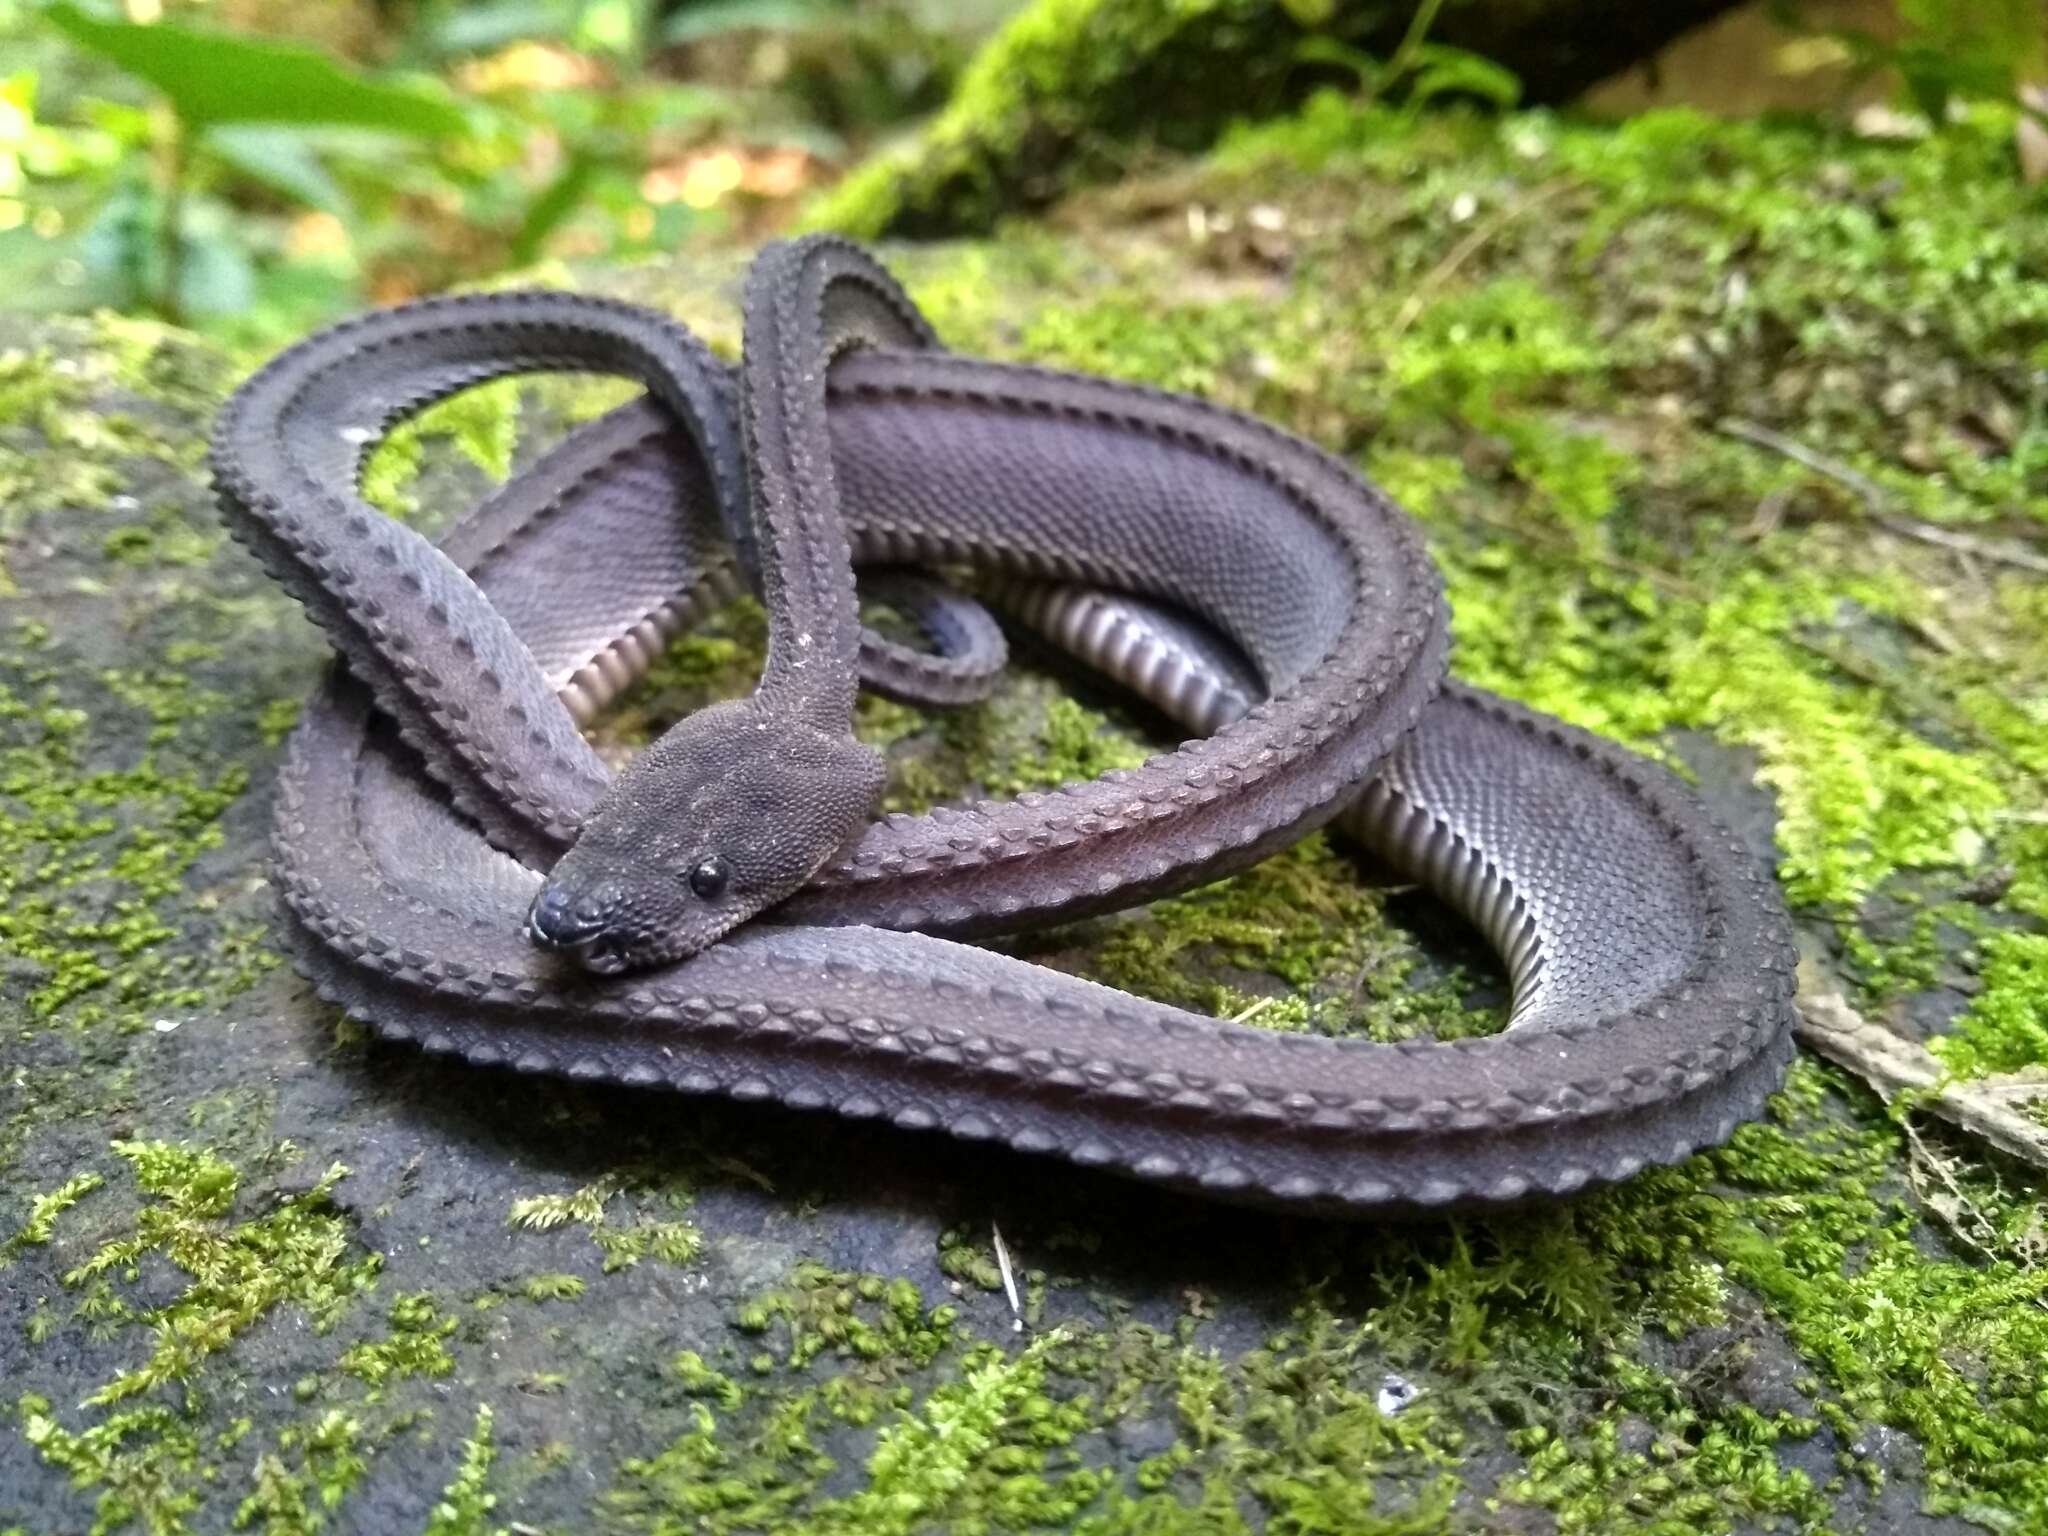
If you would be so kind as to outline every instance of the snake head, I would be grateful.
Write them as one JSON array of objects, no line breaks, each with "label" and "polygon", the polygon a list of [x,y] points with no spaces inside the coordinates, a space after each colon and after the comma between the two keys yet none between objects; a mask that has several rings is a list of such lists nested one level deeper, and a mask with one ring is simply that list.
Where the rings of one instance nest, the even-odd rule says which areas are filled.
[{"label": "snake head", "polygon": [[685,959],[797,890],[857,833],[872,813],[883,783],[883,762],[875,752],[844,736],[833,736],[784,711],[751,699],[717,704],[696,712],[663,735],[620,775],[592,810],[577,840],[550,871],[529,912],[529,935],[544,948],[571,953],[592,972],[608,974]]}]

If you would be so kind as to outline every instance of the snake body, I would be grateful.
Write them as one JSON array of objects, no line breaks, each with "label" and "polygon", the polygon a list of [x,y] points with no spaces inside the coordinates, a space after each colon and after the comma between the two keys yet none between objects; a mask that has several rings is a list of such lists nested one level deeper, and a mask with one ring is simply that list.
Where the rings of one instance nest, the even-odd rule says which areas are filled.
[{"label": "snake body", "polygon": [[[434,300],[349,320],[285,352],[236,393],[214,436],[214,473],[228,524],[326,629],[342,656],[292,738],[277,797],[276,874],[291,951],[321,993],[386,1036],[480,1063],[816,1109],[1011,1146],[1218,1197],[1345,1213],[1516,1202],[1616,1180],[1724,1139],[1778,1082],[1791,1055],[1792,945],[1771,879],[1666,770],[1576,729],[1443,679],[1448,615],[1414,526],[1336,459],[1255,419],[1127,384],[946,355],[893,281],[853,246],[816,239],[770,248],[748,280],[745,358],[730,370],[668,318],[593,298],[543,292]],[[1330,821],[1476,922],[1503,959],[1514,990],[1510,1027],[1493,1037],[1389,1045],[1259,1030],[1162,1006],[960,942],[1132,905],[1238,871]],[[1152,702],[1194,738],[1138,767],[1046,793],[868,821],[880,767],[849,735],[856,682],[939,703],[974,695],[1001,663],[994,626],[936,576],[964,574],[1022,624]],[[356,488],[368,451],[397,422],[456,391],[507,374],[572,367],[638,378],[648,395],[579,429],[435,544],[368,507]],[[678,633],[747,585],[763,595],[771,643],[760,689],[683,721],[614,778],[579,730]],[[927,656],[861,631],[854,570],[892,581],[944,654]]]}]

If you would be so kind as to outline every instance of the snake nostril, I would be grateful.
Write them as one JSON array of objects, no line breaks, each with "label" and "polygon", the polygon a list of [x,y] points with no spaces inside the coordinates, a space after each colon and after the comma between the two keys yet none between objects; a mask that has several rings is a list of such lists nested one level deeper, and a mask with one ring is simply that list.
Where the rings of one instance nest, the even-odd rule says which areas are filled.
[{"label": "snake nostril", "polygon": [[597,937],[606,927],[609,905],[591,893],[575,898],[551,884],[543,887],[530,908],[528,926],[534,941],[550,947],[575,947]]}]

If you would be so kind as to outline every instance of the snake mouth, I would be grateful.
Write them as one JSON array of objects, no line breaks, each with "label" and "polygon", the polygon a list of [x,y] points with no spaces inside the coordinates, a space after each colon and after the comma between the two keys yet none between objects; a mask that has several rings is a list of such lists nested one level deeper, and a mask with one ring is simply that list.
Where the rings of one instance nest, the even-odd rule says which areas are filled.
[{"label": "snake mouth", "polygon": [[623,940],[613,932],[606,931],[569,941],[550,936],[529,921],[528,936],[537,947],[572,958],[585,970],[595,975],[610,976],[623,972],[629,963]]},{"label": "snake mouth", "polygon": [[530,940],[544,950],[572,957],[588,972],[606,976],[618,974],[627,968],[628,958],[626,941],[610,918],[583,905],[567,901],[551,887],[542,888],[528,914],[527,933]]}]

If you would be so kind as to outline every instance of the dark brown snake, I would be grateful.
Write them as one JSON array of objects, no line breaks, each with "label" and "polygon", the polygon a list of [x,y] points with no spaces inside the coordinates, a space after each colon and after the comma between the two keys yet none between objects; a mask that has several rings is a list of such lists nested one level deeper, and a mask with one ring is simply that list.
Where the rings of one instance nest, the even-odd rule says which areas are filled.
[{"label": "dark brown snake", "polygon": [[[1591,735],[1443,679],[1448,621],[1435,573],[1408,519],[1336,459],[1263,423],[1191,400],[1092,378],[946,355],[895,283],[856,247],[820,238],[769,248],[750,272],[736,371],[665,316],[585,296],[521,292],[426,302],[347,321],[289,350],[246,383],[221,416],[212,461],[228,524],[325,628],[343,657],[294,735],[278,794],[275,867],[293,956],[322,994],[385,1035],[480,1063],[785,1104],[993,1142],[1221,1197],[1341,1213],[1512,1202],[1617,1180],[1723,1140],[1779,1081],[1792,1052],[1793,947],[1772,880],[1673,775]],[[959,942],[1133,905],[1242,870],[1329,821],[1473,920],[1500,954],[1514,987],[1510,1027],[1494,1037],[1391,1045],[1260,1030],[1165,1007]],[[871,821],[882,765],[850,732],[858,683],[937,703],[985,692],[1002,660],[993,623],[937,577],[968,578],[1021,621],[1156,705],[1197,737],[1134,768],[1050,792]],[[647,396],[582,428],[435,544],[365,504],[357,486],[368,452],[399,420],[483,380],[539,370],[591,370],[639,380]],[[685,719],[613,777],[579,729],[677,633],[750,583],[769,614],[769,651],[758,690]],[[932,633],[930,656],[862,631],[855,568]]]}]

